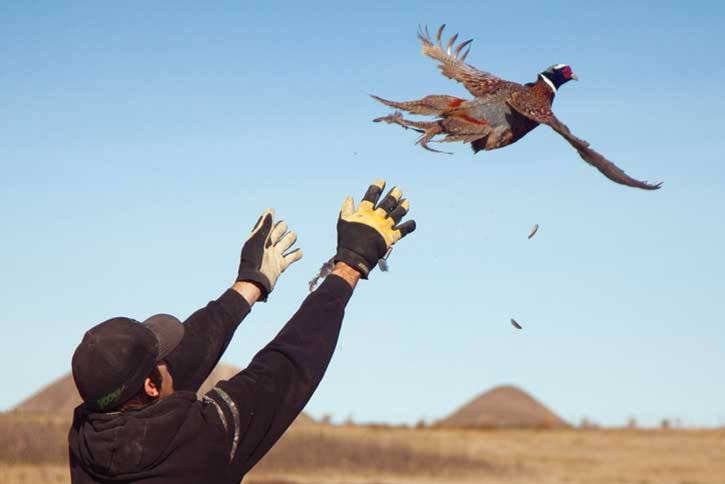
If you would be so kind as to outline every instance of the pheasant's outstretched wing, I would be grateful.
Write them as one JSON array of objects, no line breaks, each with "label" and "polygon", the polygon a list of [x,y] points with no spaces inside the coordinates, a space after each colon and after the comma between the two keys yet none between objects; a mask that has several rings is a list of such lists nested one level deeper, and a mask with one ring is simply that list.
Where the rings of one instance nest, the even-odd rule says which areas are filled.
[{"label": "pheasant's outstretched wing", "polygon": [[530,106],[525,102],[526,96],[519,92],[512,95],[508,102],[511,107],[521,114],[541,124],[546,124],[568,141],[577,151],[582,159],[596,168],[609,179],[617,183],[628,186],[649,190],[655,190],[660,188],[662,183],[651,184],[645,181],[640,181],[629,176],[620,168],[601,154],[591,148],[588,142],[573,135],[568,127],[562,122],[548,109],[544,110]]},{"label": "pheasant's outstretched wing", "polygon": [[471,39],[456,45],[458,34],[453,35],[448,41],[445,49],[442,44],[441,37],[446,24],[444,24],[438,29],[434,43],[429,33],[427,27],[418,29],[418,36],[423,46],[423,54],[428,56],[440,62],[439,67],[443,75],[462,83],[473,95],[479,97],[493,93],[502,88],[515,83],[501,79],[487,72],[481,71],[463,61],[470,51]]}]

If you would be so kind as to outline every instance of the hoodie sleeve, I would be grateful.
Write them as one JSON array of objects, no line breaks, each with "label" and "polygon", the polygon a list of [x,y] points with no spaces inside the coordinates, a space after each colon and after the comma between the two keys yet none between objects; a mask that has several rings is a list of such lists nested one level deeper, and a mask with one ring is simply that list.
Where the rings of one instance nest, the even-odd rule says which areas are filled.
[{"label": "hoodie sleeve", "polygon": [[207,394],[206,399],[213,399],[220,411],[220,418],[226,422],[227,436],[229,444],[232,477],[239,480],[260,460],[281,436],[303,409],[320,382],[332,357],[339,335],[346,305],[352,293],[350,285],[338,276],[330,275],[318,289],[307,297],[299,309],[271,342],[255,355],[249,366],[229,380],[220,382]]},{"label": "hoodie sleeve", "polygon": [[189,391],[196,392],[214,368],[229,344],[237,327],[250,311],[250,305],[240,294],[230,288],[216,300],[209,302],[207,306],[196,311],[184,322],[185,330],[181,343],[165,358],[174,380],[174,389],[178,391]]}]

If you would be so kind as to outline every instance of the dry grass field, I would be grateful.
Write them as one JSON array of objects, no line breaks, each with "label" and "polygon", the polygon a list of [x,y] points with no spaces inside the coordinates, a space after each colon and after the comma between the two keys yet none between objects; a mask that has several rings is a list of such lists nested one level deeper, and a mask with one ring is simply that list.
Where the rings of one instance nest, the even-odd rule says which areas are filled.
[{"label": "dry grass field", "polygon": [[[552,430],[462,430],[431,428],[422,429],[370,426],[340,426],[311,425],[294,427],[244,481],[251,484],[314,484],[497,483],[577,484],[593,483],[672,484],[725,484],[725,430],[637,430],[633,429],[599,430],[566,429]],[[50,416],[11,415],[0,415],[0,482],[4,484],[35,483],[68,483],[65,440],[68,421]]]}]

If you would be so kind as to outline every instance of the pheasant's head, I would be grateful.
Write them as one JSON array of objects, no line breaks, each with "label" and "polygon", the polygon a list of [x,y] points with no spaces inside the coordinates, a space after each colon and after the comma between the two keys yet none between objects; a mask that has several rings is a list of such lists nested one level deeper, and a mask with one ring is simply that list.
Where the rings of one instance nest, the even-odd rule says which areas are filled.
[{"label": "pheasant's head", "polygon": [[557,64],[551,66],[538,75],[552,88],[554,92],[562,85],[571,80],[578,80],[577,76],[574,73],[569,65],[563,64]]}]

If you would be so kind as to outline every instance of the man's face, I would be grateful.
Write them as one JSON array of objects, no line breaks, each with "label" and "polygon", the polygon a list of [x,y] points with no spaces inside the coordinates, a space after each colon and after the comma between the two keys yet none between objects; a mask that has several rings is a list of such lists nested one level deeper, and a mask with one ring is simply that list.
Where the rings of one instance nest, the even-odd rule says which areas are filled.
[{"label": "man's face", "polygon": [[159,399],[163,399],[174,393],[173,382],[173,378],[169,371],[166,362],[160,362],[157,366],[162,378],[162,382],[158,397]]}]

